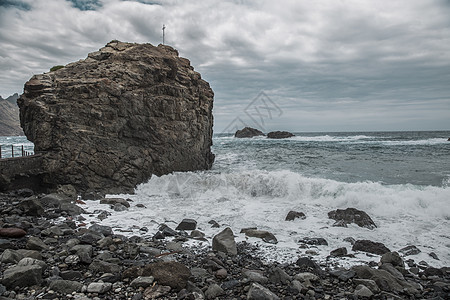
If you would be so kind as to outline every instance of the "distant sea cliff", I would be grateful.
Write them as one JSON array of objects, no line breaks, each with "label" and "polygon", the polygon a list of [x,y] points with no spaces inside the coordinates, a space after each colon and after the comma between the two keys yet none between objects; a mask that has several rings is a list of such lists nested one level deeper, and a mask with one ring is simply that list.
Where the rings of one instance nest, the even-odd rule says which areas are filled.
[{"label": "distant sea cliff", "polygon": [[0,136],[19,136],[24,135],[23,131],[20,125],[19,114],[19,108],[17,105],[17,100],[20,96],[16,93],[4,99],[0,96]]}]

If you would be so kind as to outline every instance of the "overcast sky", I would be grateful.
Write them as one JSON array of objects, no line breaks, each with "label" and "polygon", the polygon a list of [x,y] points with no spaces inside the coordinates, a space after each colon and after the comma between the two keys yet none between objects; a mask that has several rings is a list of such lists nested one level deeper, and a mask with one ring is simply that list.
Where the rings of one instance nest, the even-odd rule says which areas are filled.
[{"label": "overcast sky", "polygon": [[321,131],[416,130],[450,130],[450,0],[383,0],[379,1],[347,0],[292,1],[256,0],[123,1],[113,0],[0,0],[0,96],[6,97],[16,92],[22,93],[24,83],[34,74],[45,72],[55,65],[66,64],[86,57],[87,53],[95,51],[114,39],[130,42],[149,42],[156,45],[162,42],[162,25],[166,24],[166,43],[179,50],[211,85],[215,93],[214,112],[215,132],[232,131],[245,124],[265,130]]}]

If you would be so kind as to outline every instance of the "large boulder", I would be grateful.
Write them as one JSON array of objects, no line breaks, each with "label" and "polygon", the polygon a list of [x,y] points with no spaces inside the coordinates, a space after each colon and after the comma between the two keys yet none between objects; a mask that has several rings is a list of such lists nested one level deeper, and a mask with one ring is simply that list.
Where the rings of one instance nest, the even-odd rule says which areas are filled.
[{"label": "large boulder", "polygon": [[264,133],[261,131],[257,129],[249,127],[246,127],[240,130],[237,130],[234,136],[237,138],[251,138],[257,136],[264,136]]},{"label": "large boulder", "polygon": [[201,75],[195,72],[188,59],[179,57],[177,50],[165,45],[137,44],[112,41],[97,52],[90,53],[86,59],[71,63],[55,71],[33,76],[25,85],[23,94],[18,100],[21,124],[28,139],[35,144],[35,152],[43,155],[43,184],[55,189],[59,185],[71,184],[80,192],[106,192],[110,193],[133,192],[135,186],[149,179],[152,174],[161,175],[176,171],[186,171],[208,169],[212,166],[214,156],[211,151],[213,118],[212,111],[214,94],[208,83],[201,79]]},{"label": "large boulder", "polygon": [[189,269],[184,265],[178,262],[172,261],[167,262],[159,262],[150,264],[144,267],[143,274],[145,276],[153,276],[156,281],[161,285],[169,286],[177,291],[179,291],[184,288],[185,288],[189,278],[192,275]]},{"label": "large boulder", "polygon": [[363,265],[361,266],[355,266],[351,268],[356,272],[356,277],[363,279],[369,279],[375,281],[379,289],[389,292],[393,291],[396,292],[405,292],[412,294],[418,293],[417,289],[403,278],[399,278],[394,276],[388,272],[384,270],[378,269],[373,269],[368,266]]},{"label": "large boulder", "polygon": [[227,227],[221,232],[213,237],[212,245],[212,249],[215,251],[219,251],[230,255],[237,255],[237,248],[236,243],[234,238],[234,234],[231,228]]},{"label": "large boulder", "polygon": [[386,253],[391,252],[383,243],[375,242],[368,240],[357,240],[354,244],[352,248],[353,251],[361,251],[374,254],[381,255],[385,254]]},{"label": "large boulder", "polygon": [[344,225],[351,223],[354,223],[361,227],[372,229],[376,228],[377,226],[366,212],[353,208],[348,208],[346,209],[339,209],[329,212],[328,215],[329,218],[337,221],[338,222],[343,222]]},{"label": "large boulder", "polygon": [[5,270],[3,275],[3,279],[1,283],[8,288],[12,289],[16,287],[26,287],[34,285],[39,285],[43,281],[42,277],[43,267],[37,264],[28,265],[22,266],[17,265]]}]

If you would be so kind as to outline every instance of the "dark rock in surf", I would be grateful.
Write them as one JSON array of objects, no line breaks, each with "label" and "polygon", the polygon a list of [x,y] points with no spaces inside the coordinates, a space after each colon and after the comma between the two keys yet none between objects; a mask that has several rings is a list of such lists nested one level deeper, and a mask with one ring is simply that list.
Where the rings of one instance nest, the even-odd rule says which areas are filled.
[{"label": "dark rock in surf", "polygon": [[298,218],[301,219],[305,219],[306,217],[304,213],[302,212],[293,211],[289,211],[285,219],[285,221],[292,221]]},{"label": "dark rock in surf", "polygon": [[361,251],[379,255],[382,255],[389,252],[391,251],[383,244],[378,242],[374,242],[369,240],[357,240],[353,246],[352,249],[354,251]]},{"label": "dark rock in surf", "polygon": [[129,208],[130,206],[129,202],[126,200],[122,198],[105,198],[100,200],[100,204],[108,204],[113,206],[117,204],[121,204],[126,207]]},{"label": "dark rock in surf", "polygon": [[344,210],[343,209],[339,209],[332,211],[328,212],[328,217],[335,220],[340,224],[335,226],[346,227],[343,225],[347,224],[354,223],[361,227],[367,228],[369,229],[373,229],[377,227],[373,221],[368,214],[363,211],[353,208],[348,208]]},{"label": "dark rock in surf", "polygon": [[278,242],[275,236],[271,233],[267,231],[263,230],[258,230],[255,228],[246,228],[241,230],[241,233],[244,233],[246,236],[251,237],[261,238],[264,242],[269,243],[275,244],[278,243]]},{"label": "dark rock in surf", "polygon": [[404,268],[404,264],[403,260],[397,252],[388,252],[384,254],[383,254],[380,260],[380,263],[383,264],[390,264],[396,267],[396,266]]},{"label": "dark rock in surf", "polygon": [[275,131],[273,132],[269,132],[267,135],[268,138],[273,139],[280,139],[289,138],[295,136],[295,135],[289,132],[285,131]]},{"label": "dark rock in surf", "polygon": [[73,63],[55,71],[33,76],[25,85],[23,94],[18,100],[21,124],[28,139],[34,143],[35,151],[43,157],[41,182],[52,190],[61,185],[72,184],[80,193],[106,192],[110,194],[134,191],[136,185],[147,180],[154,174],[158,176],[176,171],[187,171],[209,169],[214,161],[214,155],[211,151],[213,118],[212,111],[214,94],[208,83],[191,66],[189,60],[178,56],[178,51],[167,45],[136,44],[112,41],[97,52],[90,53],[86,59]]},{"label": "dark rock in surf", "polygon": [[264,136],[264,133],[261,131],[260,130],[249,127],[246,127],[240,130],[237,130],[234,136],[237,138],[251,138],[257,136]]},{"label": "dark rock in surf", "polygon": [[419,249],[414,245],[409,245],[399,250],[399,252],[403,254],[404,256],[415,255],[421,253],[421,250]]},{"label": "dark rock in surf", "polygon": [[339,257],[346,256],[348,252],[347,253],[347,249],[346,247],[342,247],[331,251],[330,254],[330,256],[335,257]]},{"label": "dark rock in surf", "polygon": [[299,241],[299,243],[301,243],[309,245],[328,245],[328,242],[323,238],[313,238],[305,237],[305,238]]},{"label": "dark rock in surf", "polygon": [[175,230],[195,230],[197,225],[197,223],[195,220],[191,219],[183,219],[178,225]]}]

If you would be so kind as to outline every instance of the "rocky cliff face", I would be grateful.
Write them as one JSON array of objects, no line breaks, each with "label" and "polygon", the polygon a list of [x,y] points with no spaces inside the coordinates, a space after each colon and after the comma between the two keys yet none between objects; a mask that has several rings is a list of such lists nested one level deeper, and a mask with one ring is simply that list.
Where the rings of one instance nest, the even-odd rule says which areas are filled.
[{"label": "rocky cliff face", "polygon": [[0,96],[0,136],[14,136],[23,135],[23,132],[20,126],[19,115],[19,108],[16,102],[19,94],[15,94],[5,99]]},{"label": "rocky cliff face", "polygon": [[28,139],[34,142],[36,152],[42,152],[45,157],[45,171],[44,182],[52,186],[71,184],[80,192],[100,191],[109,193],[132,192],[136,185],[149,179],[152,174],[160,175],[178,171],[209,169],[215,157],[211,152],[213,119],[212,114],[213,92],[209,85],[191,66],[189,60],[178,56],[178,52],[169,46],[145,44],[135,44],[112,41],[99,51],[89,54],[87,58],[68,65],[56,71],[34,76],[25,84],[24,93],[18,100],[21,124]]}]

